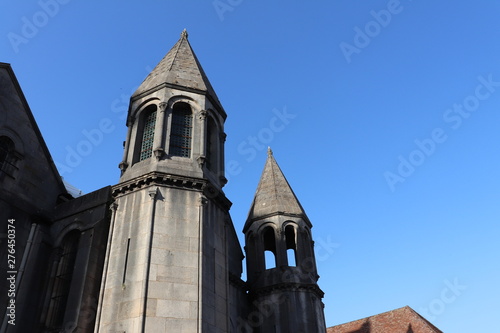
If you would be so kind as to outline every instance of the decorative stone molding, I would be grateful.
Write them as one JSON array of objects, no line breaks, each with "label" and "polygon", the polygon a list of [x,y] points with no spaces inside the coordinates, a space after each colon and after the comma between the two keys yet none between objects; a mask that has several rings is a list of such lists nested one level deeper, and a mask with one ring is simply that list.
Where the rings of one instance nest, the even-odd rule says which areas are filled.
[{"label": "decorative stone molding", "polygon": [[151,188],[148,192],[148,194],[152,200],[155,200],[157,196],[158,190],[158,188],[156,187],[153,188],[155,189]]},{"label": "decorative stone molding", "polygon": [[160,148],[157,148],[153,151],[154,155],[158,161],[159,160],[165,155],[165,152],[163,148],[159,147]]},{"label": "decorative stone molding", "polygon": [[164,102],[160,102],[158,105],[158,108],[160,112],[164,112],[166,110],[168,103]]},{"label": "decorative stone molding", "polygon": [[204,120],[206,119],[208,113],[207,110],[202,110],[198,112],[198,118],[203,121]]},{"label": "decorative stone molding", "polygon": [[199,156],[197,159],[197,161],[200,167],[203,167],[204,166],[206,161],[206,157],[204,156]]},{"label": "decorative stone molding", "polygon": [[158,185],[162,185],[170,187],[177,187],[181,188],[199,190],[201,191],[206,181],[202,179],[193,179],[154,172],[133,179],[129,181],[124,182],[117,185],[112,188],[113,192],[113,196],[117,196],[121,194],[125,194],[142,188],[153,184]]},{"label": "decorative stone molding", "polygon": [[208,199],[203,195],[201,197],[200,195],[199,202],[200,206],[203,206],[207,204],[208,203]]},{"label": "decorative stone molding", "polygon": [[157,172],[152,172],[147,174],[119,184],[112,187],[112,194],[115,198],[153,185],[166,187],[179,188],[203,192],[204,195],[212,201],[225,209],[229,209],[231,202],[225,197],[224,193],[218,190],[207,180],[199,178],[194,178],[178,176]]},{"label": "decorative stone molding", "polygon": [[203,191],[206,196],[210,198],[214,198],[218,196],[220,191],[218,191],[215,187],[210,184],[207,183],[205,187],[204,185]]},{"label": "decorative stone molding", "polygon": [[281,283],[271,286],[256,289],[249,292],[251,294],[255,297],[266,296],[275,293],[286,291],[304,291],[312,293],[320,299],[324,298],[324,293],[317,285],[313,284],[305,284],[295,283]]},{"label": "decorative stone molding", "polygon": [[122,176],[124,172],[125,172],[129,165],[128,164],[126,161],[122,161],[118,166],[121,171]]}]

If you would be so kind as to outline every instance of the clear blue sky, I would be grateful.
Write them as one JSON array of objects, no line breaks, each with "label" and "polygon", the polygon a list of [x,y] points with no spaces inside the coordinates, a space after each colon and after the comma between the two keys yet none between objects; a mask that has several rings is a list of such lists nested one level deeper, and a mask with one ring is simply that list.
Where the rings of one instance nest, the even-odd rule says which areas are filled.
[{"label": "clear blue sky", "polygon": [[[167,1],[115,2],[64,1],[56,7],[53,1],[8,1],[3,1],[1,17],[0,61],[11,63],[50,150],[65,179],[86,192],[117,182],[126,127],[122,116],[131,93],[175,43],[184,27],[189,31],[189,40],[228,114],[227,125],[226,160],[237,166],[227,173],[226,194],[234,204],[231,213],[238,233],[242,228],[266,158],[265,148],[268,144],[312,221],[327,325],[338,324],[409,305],[447,333],[498,332],[497,318],[500,307],[500,144],[500,3],[496,1],[350,1]],[[85,132],[100,128],[103,121],[112,124],[78,159],[68,160],[69,151],[84,150]],[[280,123],[272,120],[280,114]]]}]

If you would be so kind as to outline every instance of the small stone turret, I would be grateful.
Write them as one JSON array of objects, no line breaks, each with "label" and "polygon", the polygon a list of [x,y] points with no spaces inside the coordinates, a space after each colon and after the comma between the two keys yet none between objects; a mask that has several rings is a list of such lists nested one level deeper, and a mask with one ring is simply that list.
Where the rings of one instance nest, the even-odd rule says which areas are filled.
[{"label": "small stone turret", "polygon": [[271,150],[269,148],[267,160],[243,231],[245,233],[249,295],[255,311],[262,312],[263,323],[259,326],[259,332],[326,332],[322,301],[323,293],[317,283],[318,277],[311,233],[312,225],[298,200],[275,160]]}]

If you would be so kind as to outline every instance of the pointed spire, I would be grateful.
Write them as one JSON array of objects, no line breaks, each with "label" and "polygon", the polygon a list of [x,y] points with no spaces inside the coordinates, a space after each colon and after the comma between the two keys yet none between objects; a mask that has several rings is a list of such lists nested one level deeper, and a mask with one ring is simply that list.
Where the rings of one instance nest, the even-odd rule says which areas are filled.
[{"label": "pointed spire", "polygon": [[132,98],[139,98],[146,94],[148,94],[167,86],[181,89],[185,88],[191,90],[199,91],[212,97],[216,104],[221,105],[203,69],[189,43],[187,30],[185,28],[181,33],[180,38],[177,42],[146,78],[132,96]]},{"label": "pointed spire", "polygon": [[269,216],[278,215],[299,216],[303,218],[306,223],[310,224],[309,220],[305,212],[290,186],[284,175],[278,165],[273,155],[270,146],[267,151],[268,157],[257,188],[244,229],[246,231],[253,221]]}]

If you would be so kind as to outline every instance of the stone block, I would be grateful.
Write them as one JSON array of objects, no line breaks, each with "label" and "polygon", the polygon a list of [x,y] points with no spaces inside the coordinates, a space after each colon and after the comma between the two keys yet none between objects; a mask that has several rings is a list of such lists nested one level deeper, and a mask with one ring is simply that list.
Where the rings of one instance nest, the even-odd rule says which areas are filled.
[{"label": "stone block", "polygon": [[198,252],[199,246],[199,241],[200,241],[198,237],[189,237],[189,250],[192,252]]},{"label": "stone block", "polygon": [[179,318],[190,319],[190,302],[185,301],[171,300],[162,300],[158,299],[157,304],[157,308],[156,312],[157,316],[162,317]]},{"label": "stone block", "polygon": [[173,258],[172,263],[174,266],[181,267],[190,267],[194,268],[198,267],[198,254],[194,252],[185,252],[177,251],[173,253],[172,258]]},{"label": "stone block", "polygon": [[157,248],[153,248],[151,252],[151,263],[154,264],[167,266],[169,267],[173,265],[173,260],[174,252],[173,252],[169,250]]},{"label": "stone block", "polygon": [[175,226],[175,235],[177,236],[190,237],[197,238],[199,234],[198,222],[199,221],[195,220],[180,219],[176,221]]},{"label": "stone block", "polygon": [[143,302],[139,299],[135,299],[135,300],[120,303],[119,306],[119,314],[118,318],[122,320],[124,319],[138,317],[141,315],[142,310],[143,306]]},{"label": "stone block", "polygon": [[198,278],[197,269],[190,267],[177,267],[176,266],[174,270],[171,266],[162,265],[158,265],[157,277],[157,281],[177,282],[191,284],[195,284]]},{"label": "stone block", "polygon": [[146,306],[146,316],[149,317],[155,317],[156,315],[157,303],[157,299],[152,297],[148,297],[147,303]]},{"label": "stone block", "polygon": [[172,297],[175,299],[181,300],[192,301],[196,302],[198,299],[198,286],[193,284],[187,284],[173,283],[171,284],[172,292]]},{"label": "stone block", "polygon": [[176,332],[172,330],[172,328],[167,326],[167,321],[165,318],[153,317],[148,317],[150,316],[146,317],[145,326],[145,332]]},{"label": "stone block", "polygon": [[143,290],[144,286],[142,281],[138,280],[140,281],[126,281],[126,283],[120,286],[119,290],[118,291],[120,294],[119,298],[114,298],[116,299],[120,299],[124,301],[130,301],[132,300],[141,298],[143,295]]},{"label": "stone block", "polygon": [[190,313],[190,318],[197,319],[198,317],[199,307],[198,302],[190,302],[190,307],[189,305]]}]

